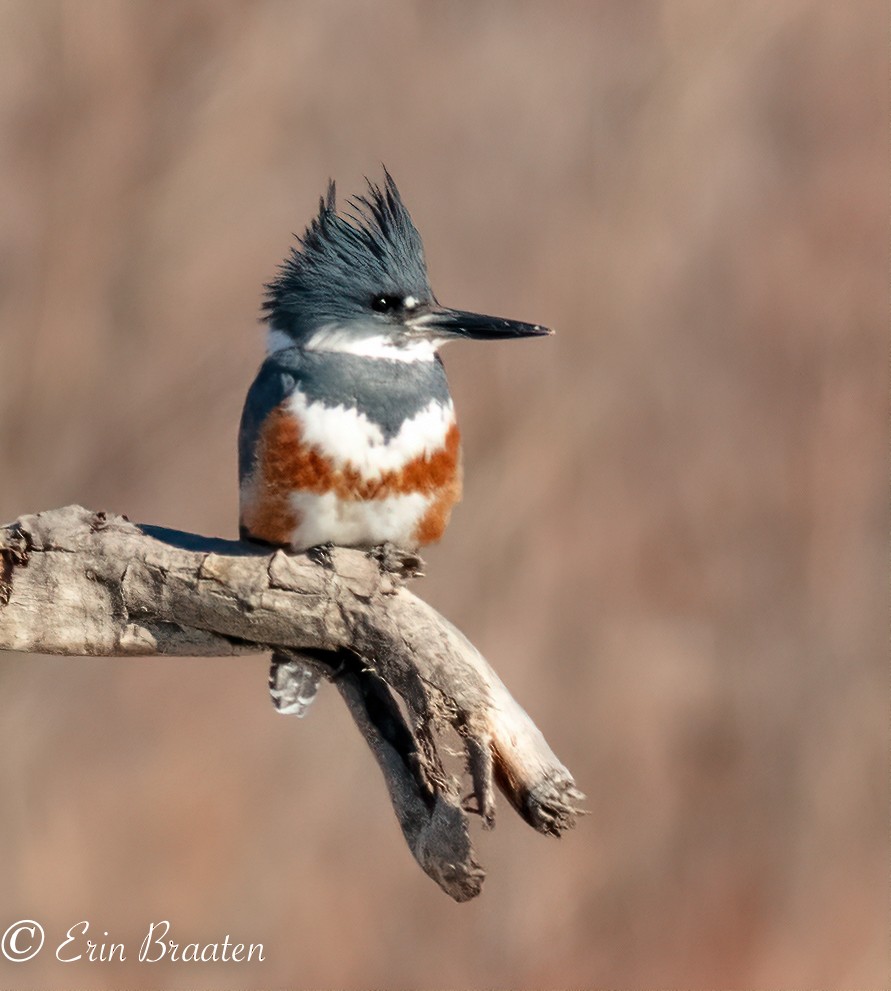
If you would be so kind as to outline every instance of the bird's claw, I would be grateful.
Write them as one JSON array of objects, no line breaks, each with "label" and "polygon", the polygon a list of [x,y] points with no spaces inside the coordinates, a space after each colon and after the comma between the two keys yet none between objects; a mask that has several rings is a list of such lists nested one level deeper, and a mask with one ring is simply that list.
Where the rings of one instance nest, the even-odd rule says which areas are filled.
[{"label": "bird's claw", "polygon": [[382,573],[393,574],[405,578],[423,577],[424,560],[418,555],[391,542],[386,542],[370,548],[368,555],[376,561]]},{"label": "bird's claw", "polygon": [[306,554],[309,559],[315,563],[325,568],[329,569],[333,569],[332,552],[334,545],[333,541],[329,541],[314,546],[307,549]]}]

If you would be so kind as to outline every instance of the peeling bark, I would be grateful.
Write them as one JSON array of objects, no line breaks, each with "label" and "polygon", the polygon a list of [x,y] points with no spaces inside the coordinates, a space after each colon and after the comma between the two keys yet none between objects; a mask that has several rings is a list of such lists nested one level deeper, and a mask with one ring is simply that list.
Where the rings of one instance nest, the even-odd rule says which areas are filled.
[{"label": "peeling bark", "polygon": [[[416,558],[388,557],[335,546],[324,559],[132,523],[125,519],[72,506],[22,518],[0,529],[0,649],[79,656],[228,656],[270,651],[310,661],[335,684],[381,768],[403,835],[420,866],[452,897],[460,902],[478,895],[484,876],[470,844],[467,813],[479,814],[487,826],[494,825],[494,781],[523,818],[538,831],[555,836],[575,824],[582,795],[541,734],[478,651],[456,628],[403,586],[419,566]],[[461,783],[446,770],[441,756],[445,735],[453,731],[461,739],[472,800],[461,801]]]}]

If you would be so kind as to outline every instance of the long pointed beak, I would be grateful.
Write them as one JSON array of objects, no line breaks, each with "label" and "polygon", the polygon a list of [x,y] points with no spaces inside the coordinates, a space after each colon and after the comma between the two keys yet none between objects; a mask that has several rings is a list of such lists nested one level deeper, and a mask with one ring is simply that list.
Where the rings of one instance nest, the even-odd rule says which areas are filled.
[{"label": "long pointed beak", "polygon": [[553,335],[553,330],[537,324],[529,324],[498,317],[451,309],[433,305],[411,322],[414,328],[431,337],[458,338],[481,340],[495,340]]}]

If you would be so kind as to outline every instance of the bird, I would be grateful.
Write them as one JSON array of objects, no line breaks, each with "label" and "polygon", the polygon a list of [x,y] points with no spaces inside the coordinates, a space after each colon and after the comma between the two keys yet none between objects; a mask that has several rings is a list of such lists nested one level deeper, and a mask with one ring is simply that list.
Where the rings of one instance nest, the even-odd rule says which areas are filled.
[{"label": "bird", "polygon": [[[552,334],[547,327],[440,306],[431,288],[422,239],[386,166],[381,184],[366,179],[367,190],[348,199],[346,211],[338,213],[334,180],[319,201],[318,211],[265,288],[261,317],[267,328],[267,354],[247,394],[239,429],[239,528],[242,539],[299,552],[342,546],[367,549],[390,547],[411,553],[441,538],[462,492],[461,438],[439,348],[454,340],[512,340]],[[320,671],[288,654],[274,653],[269,687],[279,711],[304,716],[318,689]]]}]

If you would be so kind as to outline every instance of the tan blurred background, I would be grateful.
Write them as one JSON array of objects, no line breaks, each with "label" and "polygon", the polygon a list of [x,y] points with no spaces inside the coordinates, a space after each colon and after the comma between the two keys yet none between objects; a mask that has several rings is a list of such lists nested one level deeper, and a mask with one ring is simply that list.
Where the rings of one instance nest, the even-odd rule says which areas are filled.
[{"label": "tan blurred background", "polygon": [[[0,964],[0,987],[888,987],[887,677],[882,582],[887,527],[884,459],[888,18],[885,4],[784,2],[541,3],[0,2],[0,520],[73,502],[205,534],[236,534],[235,436],[243,395],[261,357],[260,288],[311,215],[330,174],[345,196],[389,166],[425,238],[434,288],[445,303],[557,326],[551,341],[452,347],[445,356],[466,439],[466,497],[419,590],[481,647],[587,791],[592,816],[559,843],[534,834],[502,803],[496,832],[478,837],[489,878],[477,902],[455,906],[416,867],[404,846],[375,764],[330,689],[305,722],[277,717],[266,697],[266,660],[72,660],[4,655],[0,660],[0,930],[22,916],[43,922],[52,947],[28,965]],[[257,966],[59,964],[51,950],[81,918],[134,950],[150,922],[164,917],[180,941],[262,940],[268,960]]]}]

